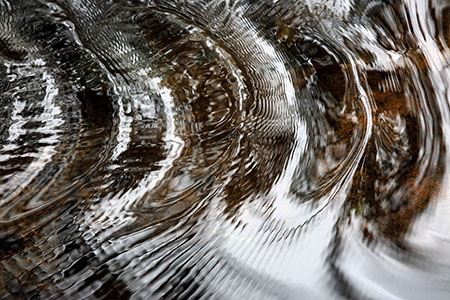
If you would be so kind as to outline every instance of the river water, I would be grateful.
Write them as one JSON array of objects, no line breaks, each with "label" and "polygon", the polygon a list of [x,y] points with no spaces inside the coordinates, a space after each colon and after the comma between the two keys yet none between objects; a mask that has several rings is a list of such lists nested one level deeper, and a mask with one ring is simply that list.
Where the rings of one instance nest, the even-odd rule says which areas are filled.
[{"label": "river water", "polygon": [[229,0],[116,0],[0,0],[0,299],[450,299],[450,108],[450,2],[446,0]]}]

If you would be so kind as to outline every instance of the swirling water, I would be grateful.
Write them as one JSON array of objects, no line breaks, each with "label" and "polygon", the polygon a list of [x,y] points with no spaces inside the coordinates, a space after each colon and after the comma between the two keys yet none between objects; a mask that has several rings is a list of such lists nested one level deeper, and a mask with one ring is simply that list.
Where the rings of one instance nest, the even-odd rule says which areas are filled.
[{"label": "swirling water", "polygon": [[309,0],[301,1],[139,0],[0,0],[0,299],[450,299],[450,158],[447,151],[450,141],[450,2],[446,0]]}]

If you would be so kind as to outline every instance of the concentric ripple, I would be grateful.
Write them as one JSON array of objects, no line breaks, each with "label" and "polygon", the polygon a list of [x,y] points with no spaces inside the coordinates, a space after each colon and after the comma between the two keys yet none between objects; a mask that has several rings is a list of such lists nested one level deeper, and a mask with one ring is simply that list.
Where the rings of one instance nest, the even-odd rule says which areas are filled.
[{"label": "concentric ripple", "polygon": [[450,299],[450,189],[448,146],[450,142],[450,3],[444,0],[360,0],[257,1],[249,0],[118,0],[58,0],[0,1],[0,299]]}]

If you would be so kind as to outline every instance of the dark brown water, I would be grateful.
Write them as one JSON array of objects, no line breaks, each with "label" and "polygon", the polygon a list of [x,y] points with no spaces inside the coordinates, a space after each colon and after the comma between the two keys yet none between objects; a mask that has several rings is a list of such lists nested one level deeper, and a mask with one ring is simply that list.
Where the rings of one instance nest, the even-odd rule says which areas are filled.
[{"label": "dark brown water", "polygon": [[146,1],[66,0],[0,0],[0,299],[450,299],[450,155],[450,2],[446,0],[367,0],[243,1],[199,0]]}]

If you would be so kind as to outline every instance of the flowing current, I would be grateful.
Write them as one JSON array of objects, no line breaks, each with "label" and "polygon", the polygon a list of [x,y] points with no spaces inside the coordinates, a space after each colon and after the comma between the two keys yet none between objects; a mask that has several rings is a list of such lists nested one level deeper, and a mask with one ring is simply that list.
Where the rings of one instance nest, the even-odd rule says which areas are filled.
[{"label": "flowing current", "polygon": [[0,299],[450,299],[450,90],[450,1],[444,0],[116,0],[0,0]]}]

